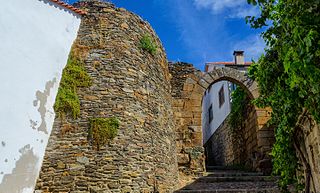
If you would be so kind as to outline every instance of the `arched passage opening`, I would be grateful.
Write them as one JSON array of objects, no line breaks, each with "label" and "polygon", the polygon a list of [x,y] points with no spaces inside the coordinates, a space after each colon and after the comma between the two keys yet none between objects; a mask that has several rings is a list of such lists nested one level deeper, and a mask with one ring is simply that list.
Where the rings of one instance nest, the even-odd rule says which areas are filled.
[{"label": "arched passage opening", "polygon": [[[201,72],[193,68],[193,66],[184,64],[179,65],[170,66],[170,70],[173,76],[172,83],[173,108],[176,127],[177,141],[176,139],[177,147],[179,172],[187,175],[194,174],[198,174],[205,171],[205,163],[206,155],[203,138],[202,123],[202,116],[203,112],[202,105],[202,99],[207,89],[212,85],[220,81],[226,80],[235,83],[245,90],[251,99],[256,99],[259,95],[257,83],[249,78],[245,73],[231,68],[222,68],[216,69],[208,73]],[[266,124],[270,117],[270,109],[262,109],[252,106],[248,120],[251,121],[250,131],[243,131],[244,135],[251,133],[252,142],[245,145],[247,149],[246,151],[249,156],[245,156],[244,160],[251,164],[252,168],[258,171],[270,171],[271,164],[270,163],[269,153],[273,144],[273,129],[267,126]],[[252,161],[248,160],[250,156],[256,161]]]},{"label": "arched passage opening", "polygon": [[205,162],[206,168],[210,168],[210,166],[226,166],[241,169],[256,170],[258,166],[257,162],[262,156],[258,150],[258,139],[257,132],[258,128],[256,108],[251,102],[252,101],[252,97],[246,87],[242,87],[239,85],[229,81],[219,79],[211,84],[209,86],[203,95],[202,102],[202,129],[203,143],[205,158]]}]

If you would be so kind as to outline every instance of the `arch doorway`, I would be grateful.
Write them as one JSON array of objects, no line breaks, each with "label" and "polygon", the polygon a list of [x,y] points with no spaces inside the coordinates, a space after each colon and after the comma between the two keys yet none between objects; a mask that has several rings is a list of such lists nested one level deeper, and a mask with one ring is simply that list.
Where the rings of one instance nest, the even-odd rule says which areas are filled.
[{"label": "arch doorway", "polygon": [[[198,71],[190,64],[181,63],[181,64],[170,65],[170,70],[173,76],[172,81],[173,111],[176,125],[178,164],[180,173],[188,175],[194,174],[196,175],[205,171],[205,161],[207,158],[207,164],[210,158],[208,152],[211,149],[205,149],[203,145],[210,146],[206,143],[209,138],[204,139],[202,116],[204,113],[202,107],[202,99],[208,89],[216,83],[226,80],[235,83],[245,91],[250,99],[256,99],[259,95],[257,83],[249,78],[245,73],[229,67],[216,69],[210,72],[206,73]],[[232,140],[226,143],[232,146],[236,146],[241,148],[245,148],[245,150],[229,152],[232,158],[225,158],[225,162],[219,164],[230,165],[240,163],[245,163],[253,169],[257,171],[270,172],[271,167],[269,154],[274,141],[273,128],[267,127],[266,124],[270,117],[270,109],[261,109],[251,105],[247,119],[249,126],[244,130],[242,135],[247,135],[248,140],[239,144],[232,144]],[[209,111],[210,105],[207,110]]]}]

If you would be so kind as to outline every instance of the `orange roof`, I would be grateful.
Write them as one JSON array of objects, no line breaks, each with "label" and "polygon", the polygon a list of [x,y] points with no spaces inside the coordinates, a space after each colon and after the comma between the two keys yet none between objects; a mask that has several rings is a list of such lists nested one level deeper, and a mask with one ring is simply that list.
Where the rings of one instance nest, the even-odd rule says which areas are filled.
[{"label": "orange roof", "polygon": [[[206,65],[211,65],[209,64],[218,65],[242,65],[240,64],[235,64],[235,62],[207,62]],[[244,65],[250,65],[253,63],[251,62],[245,62]]]},{"label": "orange roof", "polygon": [[66,8],[67,9],[68,9],[74,12],[75,13],[79,14],[80,15],[84,15],[88,13],[84,11],[74,7],[73,6],[63,2],[64,1],[58,0],[50,0],[50,1],[55,3]]}]

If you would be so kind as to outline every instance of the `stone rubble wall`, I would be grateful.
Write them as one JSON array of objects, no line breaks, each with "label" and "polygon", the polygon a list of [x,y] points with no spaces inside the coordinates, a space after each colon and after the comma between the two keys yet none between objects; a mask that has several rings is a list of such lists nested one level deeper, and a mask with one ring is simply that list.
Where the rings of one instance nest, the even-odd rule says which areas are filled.
[{"label": "stone rubble wall", "polygon": [[[68,118],[62,119],[56,117],[52,133],[50,137],[40,175],[37,183],[36,192],[100,193],[105,192],[173,192],[177,184],[178,172],[175,138],[173,115],[171,104],[172,98],[170,92],[170,77],[166,55],[159,39],[149,24],[144,21],[139,17],[123,9],[115,8],[112,4],[95,1],[81,1],[75,5],[89,13],[83,18],[74,48],[81,51],[85,64],[85,68],[93,80],[93,85],[88,88],[81,88],[78,93],[81,103],[81,113],[79,118],[75,119]],[[88,140],[89,118],[94,117],[117,117],[120,122],[119,132],[115,138],[99,150],[96,150]],[[157,52],[154,56],[139,48],[139,42],[144,34],[149,34],[158,46]]]},{"label": "stone rubble wall", "polygon": [[205,171],[204,158],[204,149],[202,145],[202,138],[201,115],[201,100],[202,96],[190,96],[192,89],[195,89],[193,84],[187,84],[187,79],[196,74],[202,74],[199,70],[195,69],[192,64],[182,63],[178,62],[169,64],[169,69],[172,76],[171,83],[172,87],[173,105],[174,117],[176,126],[175,130],[177,137],[176,141],[177,145],[177,152],[178,162],[180,174],[180,178],[182,178],[182,175],[191,175],[189,176],[197,175],[201,175]]},{"label": "stone rubble wall", "polygon": [[253,106],[252,104],[247,107],[247,113],[243,122],[238,128],[233,128],[229,123],[229,115],[226,119],[214,133],[204,146],[206,151],[206,161],[207,165],[244,167],[247,169],[265,172],[266,174],[270,174],[272,169],[269,153],[271,152],[271,148],[275,140],[272,127],[267,127],[266,122],[261,122],[270,119],[269,109],[260,109]]},{"label": "stone rubble wall", "polygon": [[301,115],[297,125],[299,130],[296,134],[296,141],[303,155],[300,154],[297,149],[296,153],[299,159],[301,166],[297,172],[306,178],[306,169],[305,164],[303,161],[302,156],[305,158],[310,167],[311,171],[311,180],[310,187],[312,192],[320,192],[320,124],[317,124],[310,114],[306,112]]},{"label": "stone rubble wall", "polygon": [[258,128],[256,112],[255,108],[251,104],[247,108],[247,114],[244,116],[246,117],[242,124],[237,128],[233,128],[229,123],[229,115],[226,119],[214,133],[204,146],[206,150],[206,161],[207,165],[218,166],[242,166],[248,169],[257,170],[258,164],[258,159],[262,159],[259,157],[257,132]]},{"label": "stone rubble wall", "polygon": [[[237,139],[233,130],[229,124],[228,123],[228,116],[225,121],[220,125],[214,133],[204,145],[206,158],[206,165],[211,166],[220,166],[233,165],[238,163],[240,163],[236,161],[235,150],[239,150],[242,149],[238,147],[238,149],[234,149],[234,144],[233,144],[236,140]],[[239,135],[239,137],[241,141],[237,141],[237,142],[241,142],[240,144],[242,144],[242,140]]]}]

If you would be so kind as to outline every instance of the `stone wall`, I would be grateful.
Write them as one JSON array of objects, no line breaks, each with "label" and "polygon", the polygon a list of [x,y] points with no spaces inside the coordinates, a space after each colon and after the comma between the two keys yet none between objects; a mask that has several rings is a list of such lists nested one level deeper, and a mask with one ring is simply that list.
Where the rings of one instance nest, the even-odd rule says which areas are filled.
[{"label": "stone wall", "polygon": [[271,157],[270,155],[274,142],[275,144],[274,127],[270,126],[266,123],[270,120],[272,111],[271,108],[261,108],[255,107],[255,112],[257,128],[257,146],[258,152],[256,156],[257,164],[255,168],[259,171],[261,171],[265,173],[270,174],[272,169]]},{"label": "stone wall", "polygon": [[199,70],[195,69],[192,64],[178,62],[169,64],[169,69],[172,76],[171,83],[172,87],[173,105],[174,117],[176,126],[175,130],[177,137],[176,141],[177,145],[177,152],[178,162],[180,174],[180,178],[184,175],[201,175],[205,171],[204,162],[204,149],[202,146],[202,138],[201,115],[201,100],[202,96],[199,98],[193,98],[189,96],[193,87],[189,87],[186,83],[187,79],[191,77],[195,74],[202,74]]},{"label": "stone wall", "polygon": [[[81,104],[81,110],[80,117],[76,119],[67,118],[63,120],[56,118],[36,188],[40,192],[68,192],[72,193],[89,192],[172,192],[177,184],[177,164],[174,125],[172,118],[170,87],[167,59],[160,41],[150,26],[139,17],[123,9],[115,8],[112,4],[95,1],[82,1],[75,5],[87,11],[88,15],[83,18],[77,38],[73,48],[80,52],[85,62],[85,68],[93,80],[93,85],[88,88],[81,88],[78,93]],[[93,117],[117,117],[120,121],[120,127],[117,136],[105,146],[101,147],[99,151],[94,148],[88,139],[89,119]],[[159,48],[154,56],[139,48],[139,40],[146,34],[150,35]]]},{"label": "stone wall", "polygon": [[297,126],[297,132],[295,136],[295,141],[297,145],[296,150],[297,155],[299,159],[301,166],[298,171],[298,174],[302,174],[306,180],[307,172],[307,165],[309,166],[311,176],[310,181],[310,188],[312,192],[320,192],[320,124],[317,124],[310,114],[306,110],[300,117]]},{"label": "stone wall", "polygon": [[[260,133],[264,132],[258,129],[259,125],[258,124],[256,108],[252,105],[248,105],[246,114],[244,115],[244,119],[243,123],[236,128],[233,128],[229,123],[229,115],[226,119],[215,132],[204,146],[206,154],[206,164],[213,166],[229,166],[244,167],[247,169],[264,171],[267,173],[271,173],[271,168],[270,157],[267,156],[267,153],[270,153],[270,147],[268,152],[261,152],[261,148],[258,144],[258,137],[257,132]],[[272,145],[274,142],[273,132],[268,132],[268,136],[260,136],[259,141],[264,140]],[[269,163],[263,163],[268,159]],[[260,113],[263,110],[259,110]]]},{"label": "stone wall", "polygon": [[[239,146],[235,146],[233,143],[237,140],[235,133],[231,127],[228,123],[228,116],[226,119],[218,128],[210,138],[204,145],[206,158],[206,165],[211,166],[221,166],[232,165],[237,163],[235,159],[235,151],[240,150]],[[239,142],[242,142],[241,137],[240,135],[239,137],[241,141]],[[238,147],[238,149],[235,149],[235,147]]]}]

